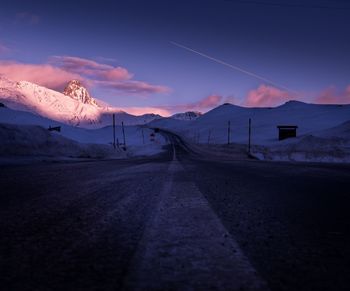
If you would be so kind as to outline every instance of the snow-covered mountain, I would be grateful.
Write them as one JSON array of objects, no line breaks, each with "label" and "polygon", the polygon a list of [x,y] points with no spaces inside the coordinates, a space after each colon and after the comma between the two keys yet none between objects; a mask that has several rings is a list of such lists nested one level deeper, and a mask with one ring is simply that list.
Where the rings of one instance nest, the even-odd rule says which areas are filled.
[{"label": "snow-covered mountain", "polygon": [[193,111],[189,111],[187,112],[181,113],[177,113],[171,116],[171,118],[181,120],[194,120],[201,116],[203,114],[200,112]]},{"label": "snow-covered mountain", "polygon": [[[350,120],[350,105],[331,105],[311,104],[295,101],[290,101],[280,106],[272,108],[250,108],[227,104],[219,106],[206,113],[194,120],[187,121],[181,120],[175,120],[170,118],[157,120],[151,122],[151,126],[173,130],[190,139],[200,143],[213,143],[222,144],[227,143],[228,122],[230,121],[231,137],[231,142],[238,143],[246,143],[248,139],[248,121],[250,117],[252,121],[252,142],[255,144],[268,144],[279,143],[277,125],[294,125],[298,126],[297,135],[317,134],[318,132],[330,129]],[[338,136],[343,136],[343,133]]]},{"label": "snow-covered mountain", "polygon": [[112,124],[112,114],[115,114],[117,124],[124,122],[125,125],[131,125],[144,124],[161,117],[161,116],[153,114],[146,114],[139,116],[135,116],[127,113],[114,107],[99,105],[94,98],[91,97],[87,90],[83,87],[79,81],[74,80],[69,83],[63,93],[58,92],[26,81],[16,82],[0,76],[0,102],[13,109],[31,112],[37,114],[46,118],[65,123],[70,125],[96,128],[106,126]]},{"label": "snow-covered mountain", "polygon": [[92,98],[86,88],[82,85],[80,81],[76,80],[71,80],[68,84],[64,90],[63,94],[72,98],[85,104],[89,104],[91,105],[98,106],[96,100]]},{"label": "snow-covered mountain", "polygon": [[15,82],[2,77],[0,80],[0,98],[4,104],[10,108],[32,112],[47,118],[74,125],[87,124],[98,124],[101,109],[94,105],[84,103],[71,97],[50,89],[25,81]]}]

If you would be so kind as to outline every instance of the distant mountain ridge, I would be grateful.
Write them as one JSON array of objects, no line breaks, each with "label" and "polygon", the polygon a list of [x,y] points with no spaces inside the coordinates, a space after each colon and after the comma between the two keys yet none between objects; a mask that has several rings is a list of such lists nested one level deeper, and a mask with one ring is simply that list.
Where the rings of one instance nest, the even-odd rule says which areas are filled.
[{"label": "distant mountain ridge", "polygon": [[235,143],[246,144],[248,140],[249,126],[249,119],[251,119],[251,138],[252,144],[266,145],[279,143],[277,125],[293,125],[298,126],[297,131],[297,136],[316,134],[333,134],[338,137],[345,138],[349,137],[350,108],[350,104],[318,104],[306,103],[299,101],[292,100],[276,107],[243,107],[227,103],[212,109],[194,120],[187,121],[170,118],[152,121],[151,126],[176,132],[189,140],[198,143],[211,143],[226,144],[228,141],[228,130],[230,133],[230,142]]},{"label": "distant mountain ridge", "polygon": [[194,120],[201,116],[202,116],[202,114],[201,112],[193,111],[190,111],[182,113],[177,113],[171,116],[171,118],[181,120]]}]

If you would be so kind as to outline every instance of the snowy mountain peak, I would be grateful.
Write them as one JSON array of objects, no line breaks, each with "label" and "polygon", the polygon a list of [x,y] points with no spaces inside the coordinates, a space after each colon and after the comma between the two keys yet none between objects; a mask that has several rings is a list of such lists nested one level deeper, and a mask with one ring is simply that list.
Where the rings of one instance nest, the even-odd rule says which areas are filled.
[{"label": "snowy mountain peak", "polygon": [[68,84],[64,90],[63,94],[72,98],[85,104],[88,104],[98,106],[97,101],[92,98],[87,90],[81,83],[79,80],[71,80]]}]

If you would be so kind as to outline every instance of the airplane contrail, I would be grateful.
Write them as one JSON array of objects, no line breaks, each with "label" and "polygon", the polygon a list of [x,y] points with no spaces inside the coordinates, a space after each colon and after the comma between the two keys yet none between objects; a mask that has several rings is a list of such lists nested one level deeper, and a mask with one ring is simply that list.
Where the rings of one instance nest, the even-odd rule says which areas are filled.
[{"label": "airplane contrail", "polygon": [[215,62],[226,66],[233,69],[250,76],[268,83],[275,86],[286,90],[294,93],[298,94],[296,91],[292,90],[285,86],[277,83],[269,79],[262,76],[260,76],[254,73],[228,63],[200,52],[188,47],[170,40],[171,44],[189,51],[206,58]]}]

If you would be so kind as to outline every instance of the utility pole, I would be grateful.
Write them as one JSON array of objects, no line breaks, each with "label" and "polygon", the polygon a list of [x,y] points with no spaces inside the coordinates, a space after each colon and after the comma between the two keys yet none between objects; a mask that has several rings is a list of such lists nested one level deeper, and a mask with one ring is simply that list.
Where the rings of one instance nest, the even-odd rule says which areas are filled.
[{"label": "utility pole", "polygon": [[124,144],[125,149],[126,147],[126,142],[125,135],[124,124],[122,121],[122,129]]},{"label": "utility pole", "polygon": [[229,146],[230,142],[230,137],[231,125],[229,120],[228,122],[228,139],[227,143]]},{"label": "utility pole", "polygon": [[144,134],[144,130],[142,126],[142,134],[143,144],[145,144]]},{"label": "utility pole", "polygon": [[116,148],[116,144],[115,133],[115,115],[113,112],[113,144],[114,150]]},{"label": "utility pole", "polygon": [[248,145],[248,152],[250,155],[251,151],[251,118],[249,118],[249,130]]}]

